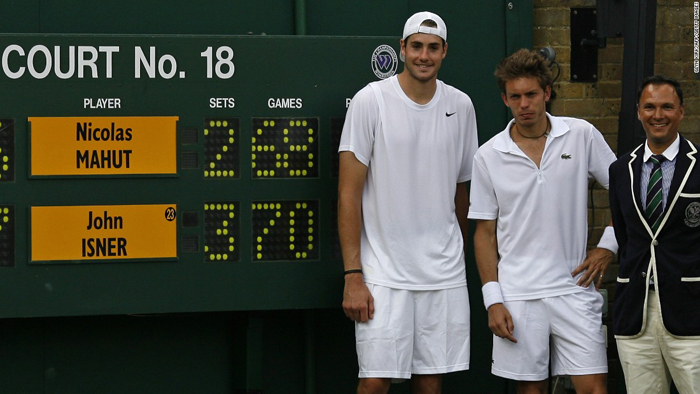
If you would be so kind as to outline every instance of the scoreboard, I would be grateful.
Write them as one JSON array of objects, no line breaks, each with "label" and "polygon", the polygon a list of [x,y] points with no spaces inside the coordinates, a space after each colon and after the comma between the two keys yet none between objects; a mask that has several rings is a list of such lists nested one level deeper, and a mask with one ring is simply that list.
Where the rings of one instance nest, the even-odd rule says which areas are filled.
[{"label": "scoreboard", "polygon": [[302,309],[340,306],[342,292],[342,266],[336,226],[338,144],[347,105],[354,94],[369,82],[396,74],[399,38],[212,36],[0,35],[0,296],[0,317],[54,316],[268,309]]}]

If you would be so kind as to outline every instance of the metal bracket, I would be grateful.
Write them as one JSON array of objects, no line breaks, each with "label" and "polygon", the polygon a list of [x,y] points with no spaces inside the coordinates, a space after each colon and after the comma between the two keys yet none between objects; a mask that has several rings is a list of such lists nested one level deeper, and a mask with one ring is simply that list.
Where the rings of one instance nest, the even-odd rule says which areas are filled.
[{"label": "metal bracket", "polygon": [[595,8],[572,8],[570,17],[571,45],[571,82],[596,82],[598,78],[598,49],[601,43],[597,37],[597,17]]}]

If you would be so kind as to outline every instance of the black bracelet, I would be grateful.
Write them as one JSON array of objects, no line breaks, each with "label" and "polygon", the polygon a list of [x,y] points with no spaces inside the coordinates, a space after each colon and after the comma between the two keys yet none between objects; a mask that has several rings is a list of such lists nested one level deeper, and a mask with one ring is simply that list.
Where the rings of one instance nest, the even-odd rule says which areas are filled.
[{"label": "black bracelet", "polygon": [[349,269],[344,271],[344,275],[346,275],[356,273],[362,273],[362,269]]}]

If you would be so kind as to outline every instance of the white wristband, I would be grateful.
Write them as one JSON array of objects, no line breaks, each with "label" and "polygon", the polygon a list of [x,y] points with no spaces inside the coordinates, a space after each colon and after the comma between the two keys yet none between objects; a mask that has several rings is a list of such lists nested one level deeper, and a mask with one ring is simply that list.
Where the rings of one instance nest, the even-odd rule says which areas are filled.
[{"label": "white wristband", "polygon": [[484,302],[485,308],[488,310],[491,305],[504,302],[501,290],[500,284],[496,281],[492,281],[487,283],[482,287],[482,291]]},{"label": "white wristband", "polygon": [[604,231],[598,244],[597,245],[598,248],[603,248],[609,250],[615,254],[617,254],[619,247],[615,235],[614,230],[612,226],[607,226]]}]

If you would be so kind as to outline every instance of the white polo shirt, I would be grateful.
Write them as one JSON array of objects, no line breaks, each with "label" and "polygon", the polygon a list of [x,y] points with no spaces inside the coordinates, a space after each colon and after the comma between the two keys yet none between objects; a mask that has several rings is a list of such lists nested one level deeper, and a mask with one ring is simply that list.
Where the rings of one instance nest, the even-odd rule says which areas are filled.
[{"label": "white polo shirt", "polygon": [[512,120],[505,129],[479,148],[475,156],[471,187],[469,219],[497,220],[497,236],[499,257],[498,278],[505,300],[528,300],[574,293],[584,289],[576,285],[578,278],[571,277],[571,272],[585,259],[588,227],[587,223],[588,181],[591,176],[608,189],[608,167],[616,158],[598,130],[588,122],[577,118],[555,117],[548,114],[552,129],[547,139],[539,168],[519,148],[509,135]]}]

